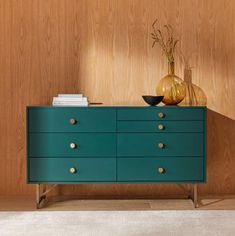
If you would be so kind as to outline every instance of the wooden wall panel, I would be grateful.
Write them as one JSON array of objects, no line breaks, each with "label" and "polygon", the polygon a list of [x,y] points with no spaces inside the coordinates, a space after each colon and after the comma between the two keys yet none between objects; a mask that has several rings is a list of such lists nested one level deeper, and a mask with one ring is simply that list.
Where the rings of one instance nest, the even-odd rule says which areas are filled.
[{"label": "wooden wall panel", "polygon": [[[215,0],[61,0],[0,0],[0,105],[0,194],[34,194],[34,187],[26,184],[25,172],[26,168],[25,125],[25,105],[47,105],[51,103],[52,97],[58,93],[84,93],[91,101],[102,102],[108,105],[114,105],[133,104],[144,105],[141,95],[146,94],[154,94],[157,81],[166,74],[166,61],[159,48],[151,48],[151,24],[156,17],[160,24],[170,23],[174,28],[177,35],[181,40],[180,49],[188,58],[193,69],[193,83],[201,87],[207,95],[208,109],[208,183],[200,187],[200,193],[235,193],[235,144],[235,46],[233,38],[235,37],[235,1]],[[61,186],[60,192],[66,194],[79,194],[86,197],[99,196],[153,196],[159,194],[172,194],[181,193],[180,189],[175,186],[109,185],[85,185],[81,186]],[[178,75],[183,77],[183,66],[178,57],[176,70]]]}]

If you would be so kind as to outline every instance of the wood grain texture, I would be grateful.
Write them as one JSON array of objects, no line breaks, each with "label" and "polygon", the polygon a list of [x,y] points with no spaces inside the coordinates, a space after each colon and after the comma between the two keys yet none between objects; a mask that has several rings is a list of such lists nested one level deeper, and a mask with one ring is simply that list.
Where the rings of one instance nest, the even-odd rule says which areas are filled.
[{"label": "wood grain texture", "polygon": [[[140,95],[147,94],[154,94],[157,81],[166,74],[167,68],[166,61],[159,48],[151,48],[151,24],[155,18],[159,18],[159,25],[170,23],[174,28],[177,35],[181,40],[180,49],[186,56],[193,68],[193,83],[202,88],[207,95],[208,115],[208,183],[199,188],[199,192],[206,193],[235,193],[235,144],[235,46],[233,38],[235,37],[235,1],[224,0],[71,0],[1,0],[0,5],[0,119],[0,194],[35,194],[34,186],[27,185],[25,174],[26,166],[25,105],[43,105],[50,104],[53,96],[59,93],[83,93],[89,97],[90,101],[102,102],[107,105],[144,104]],[[135,197],[182,193],[181,189],[176,186],[166,185],[116,185],[85,185],[81,186],[64,186],[56,191],[66,194],[77,194],[84,197],[95,196],[125,196]],[[182,78],[184,66],[178,57],[175,65],[177,74]]]}]

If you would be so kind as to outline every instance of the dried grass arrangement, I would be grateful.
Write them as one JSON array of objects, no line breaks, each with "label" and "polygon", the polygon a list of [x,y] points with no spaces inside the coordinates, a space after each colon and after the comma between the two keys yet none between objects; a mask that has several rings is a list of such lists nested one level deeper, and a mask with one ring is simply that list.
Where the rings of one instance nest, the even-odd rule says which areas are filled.
[{"label": "dried grass arrangement", "polygon": [[163,52],[166,56],[168,60],[169,64],[170,63],[174,62],[174,59],[176,46],[179,41],[179,40],[174,37],[173,34],[173,28],[168,24],[164,25],[164,31],[163,31],[157,27],[158,18],[152,23],[152,27],[153,31],[151,34],[153,41],[152,47],[156,46],[155,45],[155,44],[159,44]]},{"label": "dried grass arrangement", "polygon": [[156,43],[157,44],[161,47],[162,51],[165,55],[167,57],[168,63],[168,74],[159,81],[156,90],[156,94],[160,96],[164,96],[162,102],[166,104],[167,105],[176,105],[182,101],[184,99],[186,91],[185,88],[185,84],[182,79],[175,75],[174,67],[175,55],[176,46],[179,41],[179,40],[174,37],[173,32],[173,28],[168,24],[164,25],[164,29],[162,30],[157,27],[157,23],[158,21],[157,19],[152,23],[152,27],[153,31],[151,34],[153,41],[152,47],[154,47]]}]

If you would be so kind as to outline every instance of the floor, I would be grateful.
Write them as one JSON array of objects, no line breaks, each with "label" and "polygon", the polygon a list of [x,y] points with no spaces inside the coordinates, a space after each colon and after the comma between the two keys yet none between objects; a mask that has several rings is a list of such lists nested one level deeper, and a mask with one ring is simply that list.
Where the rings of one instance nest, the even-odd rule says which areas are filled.
[{"label": "floor", "polygon": [[[120,210],[118,211],[127,210],[129,211],[134,210],[139,210],[143,211],[148,210],[194,210],[194,208],[191,200],[187,199],[144,199],[114,200],[86,200],[76,199],[75,197],[67,196],[66,197],[56,198],[50,198],[45,208],[39,210],[42,211],[77,211],[81,210],[85,211],[94,210],[106,210],[111,211]],[[34,196],[0,196],[0,211],[32,211],[36,210],[35,205],[35,200]],[[227,196],[223,195],[224,196],[204,196],[199,199],[199,207],[195,210],[235,210],[235,196],[231,195]]]},{"label": "floor", "polygon": [[211,210],[207,211],[201,210],[152,210],[144,211],[140,210],[130,211],[88,211],[6,211],[0,212],[0,236],[40,236],[44,235],[57,236],[111,236],[155,236],[159,235],[164,236],[235,236],[235,211],[227,210]]}]

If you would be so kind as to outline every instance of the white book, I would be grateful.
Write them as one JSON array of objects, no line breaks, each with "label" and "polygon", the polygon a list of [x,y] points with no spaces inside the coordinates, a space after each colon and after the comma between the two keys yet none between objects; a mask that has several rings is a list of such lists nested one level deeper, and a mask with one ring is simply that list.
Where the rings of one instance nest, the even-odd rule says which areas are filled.
[{"label": "white book", "polygon": [[87,107],[88,105],[89,104],[85,105],[81,105],[71,104],[65,104],[67,105],[63,104],[53,104],[53,106],[60,106],[67,107],[65,106],[70,107]]},{"label": "white book", "polygon": [[88,106],[88,102],[86,101],[53,101],[52,105],[55,106],[59,105],[64,106],[74,105],[75,106]]},{"label": "white book", "polygon": [[88,104],[88,102],[86,101],[53,101],[54,103],[63,104]]},{"label": "white book", "polygon": [[87,97],[53,97],[53,101],[59,101],[57,102],[62,101],[62,102],[65,101],[73,101],[71,102],[76,101],[80,101],[78,102],[82,101],[86,101],[87,103]]},{"label": "white book", "polygon": [[83,94],[58,94],[58,97],[74,97],[72,98],[76,97],[81,98],[83,97]]}]

